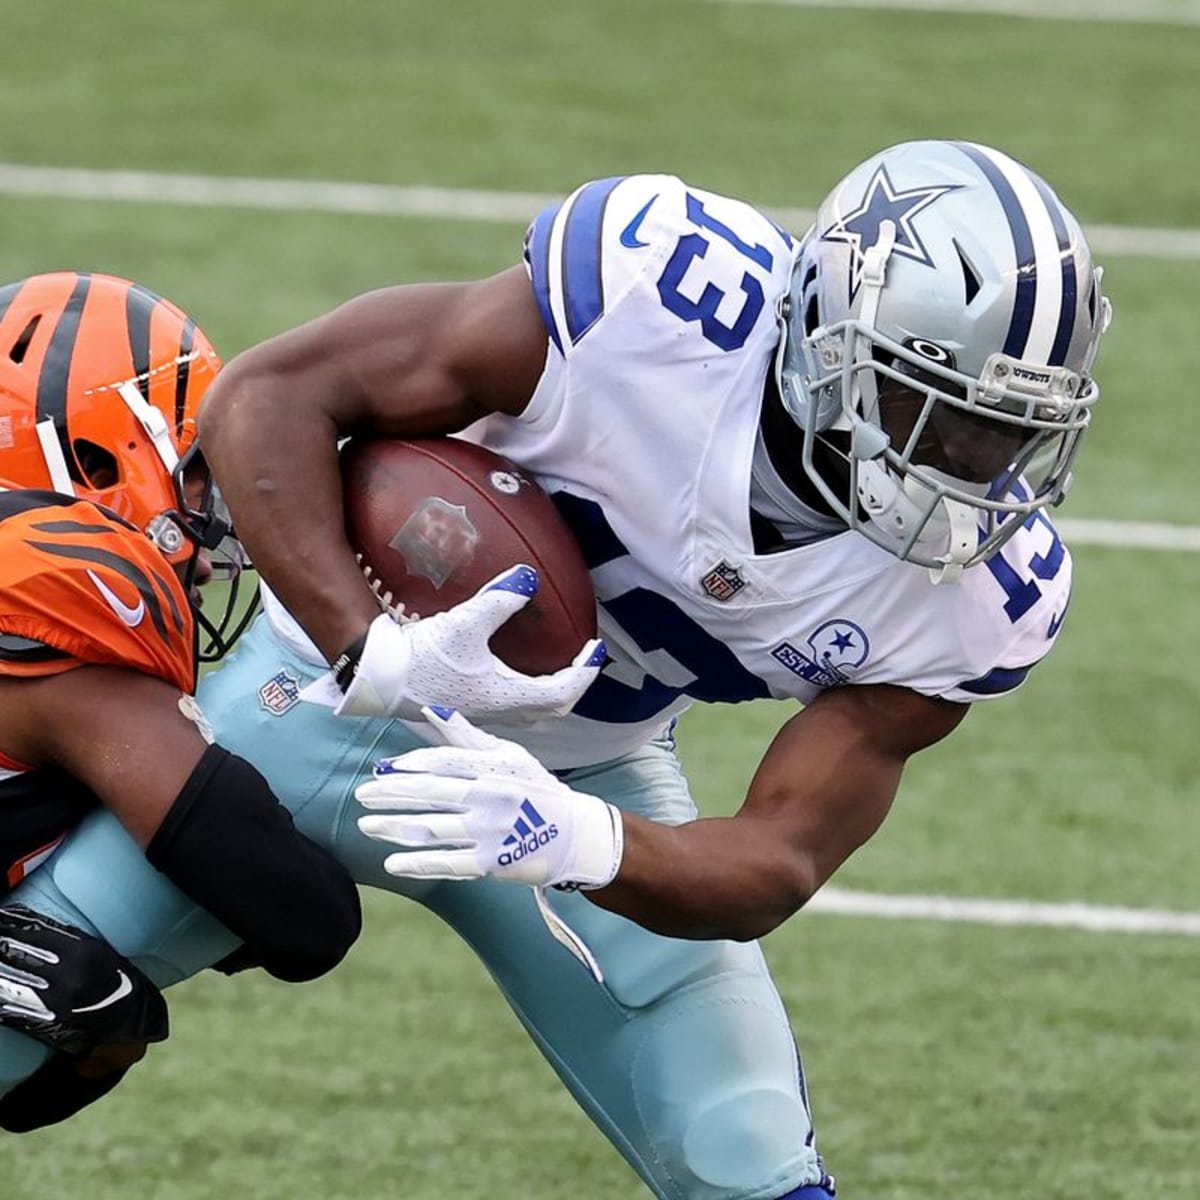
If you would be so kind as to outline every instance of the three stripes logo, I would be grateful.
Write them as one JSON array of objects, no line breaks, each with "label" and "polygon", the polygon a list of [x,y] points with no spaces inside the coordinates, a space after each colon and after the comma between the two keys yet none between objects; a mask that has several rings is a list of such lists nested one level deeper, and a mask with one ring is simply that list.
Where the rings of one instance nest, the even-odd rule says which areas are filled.
[{"label": "three stripes logo", "polygon": [[556,825],[545,820],[528,798],[521,802],[518,816],[513,825],[513,832],[504,839],[497,862],[500,867],[511,866],[556,838],[559,832]]}]

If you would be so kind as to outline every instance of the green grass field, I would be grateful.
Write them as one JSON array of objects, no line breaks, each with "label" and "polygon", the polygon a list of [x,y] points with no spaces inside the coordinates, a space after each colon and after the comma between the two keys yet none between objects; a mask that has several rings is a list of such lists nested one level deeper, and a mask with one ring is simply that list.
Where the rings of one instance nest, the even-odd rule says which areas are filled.
[{"label": "green grass field", "polygon": [[[652,168],[773,206],[812,206],[847,167],[882,145],[913,136],[961,136],[1001,145],[1045,173],[1086,223],[1181,228],[1199,226],[1200,28],[647,0],[542,5],[368,0],[345,6],[300,6],[277,0],[112,0],[100,6],[5,5],[6,67],[0,74],[0,162],[561,193],[585,178]],[[484,1198],[634,1200],[643,1188],[567,1097],[468,952],[425,911],[390,897],[369,896],[367,934],[333,977],[299,989],[252,977],[200,977],[173,993],[174,1035],[106,1102],[59,1129],[0,1143],[4,1193],[64,1200]],[[1200,976],[1195,938],[811,915],[797,916],[766,945],[804,1051],[824,1152],[849,1200],[975,1200],[1033,1195],[1061,1200],[1175,1200],[1200,1194]],[[1200,555],[1082,546],[1072,611],[1059,648],[1016,698],[981,707],[953,738],[913,764],[889,823],[836,881],[860,890],[1200,911],[1200,652]],[[65,266],[130,274],[188,307],[227,355],[366,288],[403,280],[473,277],[517,261],[521,225],[4,196],[0,196],[0,279]],[[1105,256],[1117,318],[1099,369],[1106,391],[1066,516],[1195,523],[1200,261]],[[733,809],[785,707],[765,704],[690,713],[680,737],[704,812]]]}]

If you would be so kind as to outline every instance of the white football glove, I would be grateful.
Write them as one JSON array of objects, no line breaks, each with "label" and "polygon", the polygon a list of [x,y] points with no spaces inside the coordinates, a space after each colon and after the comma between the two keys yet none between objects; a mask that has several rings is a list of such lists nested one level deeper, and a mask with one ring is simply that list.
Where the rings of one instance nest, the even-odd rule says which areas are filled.
[{"label": "white football glove", "polygon": [[431,707],[423,712],[443,745],[420,749],[375,763],[372,780],[356,788],[357,802],[372,813],[357,820],[365,835],[401,849],[385,858],[383,866],[391,875],[427,879],[471,879],[487,876],[537,887],[563,885],[588,889],[606,886],[617,874],[623,853],[623,825],[620,811],[597,797],[576,791],[557,779],[523,748],[473,727],[460,712]]},{"label": "white football glove", "polygon": [[606,658],[603,640],[588,640],[570,665],[548,675],[532,676],[515,671],[492,653],[488,640],[506,620],[524,607],[538,590],[537,571],[521,564],[497,576],[468,599],[442,613],[401,624],[385,613],[372,622],[354,678],[343,695],[329,673],[303,690],[300,698],[332,707],[338,715],[388,716],[417,721],[424,706],[435,704],[458,709],[471,719],[523,725],[568,713],[595,679]]}]

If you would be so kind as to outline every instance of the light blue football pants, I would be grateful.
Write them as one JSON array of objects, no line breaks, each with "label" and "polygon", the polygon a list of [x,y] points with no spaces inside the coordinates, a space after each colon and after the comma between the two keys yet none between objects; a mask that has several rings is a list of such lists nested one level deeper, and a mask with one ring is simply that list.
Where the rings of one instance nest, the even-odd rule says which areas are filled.
[{"label": "light blue football pants", "polygon": [[[656,935],[573,894],[551,893],[552,906],[590,946],[606,977],[600,986],[546,928],[528,888],[494,881],[416,883],[389,877],[380,866],[386,848],[358,833],[353,789],[378,757],[403,753],[418,744],[406,728],[390,721],[334,717],[328,710],[300,702],[276,716],[259,695],[283,671],[287,688],[309,683],[317,669],[289,653],[261,617],[225,665],[202,681],[200,700],[221,744],[251,760],[265,775],[304,833],[333,852],[360,882],[414,899],[446,921],[478,954],[535,1042],[580,1104],[661,1200],[769,1200],[823,1177],[815,1148],[798,1055],[784,1010],[757,944],[676,940]],[[114,819],[104,812],[94,814],[9,898],[103,937],[165,987],[212,964],[235,947],[235,939],[156,872]],[[615,762],[573,772],[568,781],[623,808],[666,823],[680,823],[696,816],[685,779],[671,747],[659,742]],[[47,1053],[39,1043],[0,1028],[0,1095],[35,1069]],[[407,987],[403,970],[397,972],[397,988]]]}]

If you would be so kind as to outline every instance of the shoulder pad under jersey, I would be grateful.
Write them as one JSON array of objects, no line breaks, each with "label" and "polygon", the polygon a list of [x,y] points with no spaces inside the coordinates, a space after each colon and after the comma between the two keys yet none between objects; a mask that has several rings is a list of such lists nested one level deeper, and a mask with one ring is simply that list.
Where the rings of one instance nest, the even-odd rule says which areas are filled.
[{"label": "shoulder pad under jersey", "polygon": [[[691,187],[670,175],[635,175],[592,181],[579,187],[564,200],[547,206],[533,221],[526,234],[524,255],[536,299],[551,341],[564,356],[646,276],[659,283],[672,278],[671,264],[678,257],[681,277],[693,258],[706,256],[713,245],[733,254],[739,264],[735,279],[748,270],[756,281],[746,286],[769,289],[774,278],[785,287],[793,256],[793,239],[758,210],[741,201]],[[678,313],[688,319],[721,318],[707,312],[703,296],[693,302],[681,292],[679,303],[692,302],[696,312]],[[741,296],[743,314],[749,307]]]}]

